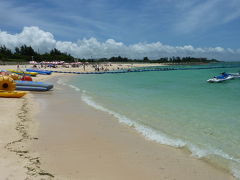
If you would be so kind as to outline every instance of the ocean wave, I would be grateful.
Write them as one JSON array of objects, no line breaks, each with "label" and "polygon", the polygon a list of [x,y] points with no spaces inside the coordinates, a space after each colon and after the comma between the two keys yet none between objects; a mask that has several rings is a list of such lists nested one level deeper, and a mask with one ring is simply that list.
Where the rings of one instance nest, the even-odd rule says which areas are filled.
[{"label": "ocean wave", "polygon": [[188,143],[188,147],[190,151],[191,151],[193,156],[200,158],[206,157],[209,156],[214,155],[224,158],[224,159],[232,161],[236,163],[240,163],[240,159],[235,158],[232,156],[226,153],[221,150],[212,148],[210,147],[207,149],[201,149],[197,147],[190,143]]},{"label": "ocean wave", "polygon": [[84,102],[98,110],[106,112],[109,114],[114,116],[119,122],[127,125],[134,128],[136,130],[143,135],[146,139],[157,142],[158,143],[167,145],[179,148],[185,147],[190,150],[190,151],[194,157],[201,159],[202,158],[209,158],[213,156],[220,157],[221,159],[228,160],[232,166],[233,167],[228,167],[234,176],[240,179],[240,170],[236,167],[239,167],[240,161],[240,159],[235,158],[232,156],[222,151],[223,150],[216,149],[209,147],[207,149],[203,149],[196,146],[189,142],[181,140],[182,139],[173,138],[165,134],[155,130],[149,127],[147,127],[136,122],[136,121],[132,120],[125,116],[110,110],[99,104],[94,101],[91,97],[87,95],[85,90],[84,90],[81,97]]},{"label": "ocean wave", "polygon": [[162,134],[150,128],[140,124],[130,119],[125,116],[121,115],[120,114],[110,110],[97,103],[93,101],[91,97],[87,96],[86,93],[83,93],[82,95],[82,99],[84,102],[98,110],[100,110],[108,113],[116,118],[117,118],[120,123],[123,123],[131,127],[135,127],[133,128],[135,129],[147,138],[147,139],[158,142],[159,143],[168,145],[176,147],[182,147],[186,145],[187,144],[183,141],[179,139],[177,139],[171,138],[164,134]]},{"label": "ocean wave", "polygon": [[233,166],[232,171],[233,176],[239,179],[240,179],[240,168],[236,168],[234,167]]},{"label": "ocean wave", "polygon": [[59,78],[57,81],[57,84],[62,85],[67,85],[64,80]]},{"label": "ocean wave", "polygon": [[74,86],[75,85],[65,83],[64,79],[58,79],[57,82],[59,85],[68,86],[76,91],[81,91],[78,87]]},{"label": "ocean wave", "polygon": [[68,86],[75,90],[75,91],[79,91],[81,90],[77,87],[73,85],[69,84]]}]

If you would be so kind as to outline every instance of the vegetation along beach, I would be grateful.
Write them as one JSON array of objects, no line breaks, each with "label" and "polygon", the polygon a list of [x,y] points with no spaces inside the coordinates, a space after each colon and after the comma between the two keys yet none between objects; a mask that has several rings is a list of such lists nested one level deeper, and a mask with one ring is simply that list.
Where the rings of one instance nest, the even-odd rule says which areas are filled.
[{"label": "vegetation along beach", "polygon": [[188,0],[181,2],[174,0],[124,1],[76,1],[52,0],[47,2],[23,1],[10,0],[0,2],[1,25],[0,32],[0,180],[7,180],[153,180],[240,180],[240,95],[240,81],[239,12],[240,2],[230,0],[227,4],[222,1],[208,0]]}]

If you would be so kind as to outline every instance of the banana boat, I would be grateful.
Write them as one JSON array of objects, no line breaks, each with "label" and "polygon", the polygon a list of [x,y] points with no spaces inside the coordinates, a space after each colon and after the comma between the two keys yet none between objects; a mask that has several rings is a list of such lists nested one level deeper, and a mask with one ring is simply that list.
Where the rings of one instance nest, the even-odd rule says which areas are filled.
[{"label": "banana boat", "polygon": [[39,73],[35,72],[29,72],[17,70],[12,69],[8,69],[8,71],[18,74],[23,75],[25,75],[35,76]]},{"label": "banana boat", "polygon": [[19,98],[25,95],[27,93],[24,91],[8,91],[0,90],[0,97],[9,98]]},{"label": "banana boat", "polygon": [[37,72],[39,74],[47,75],[51,75],[52,71],[45,70],[37,69],[26,69],[27,72]]}]

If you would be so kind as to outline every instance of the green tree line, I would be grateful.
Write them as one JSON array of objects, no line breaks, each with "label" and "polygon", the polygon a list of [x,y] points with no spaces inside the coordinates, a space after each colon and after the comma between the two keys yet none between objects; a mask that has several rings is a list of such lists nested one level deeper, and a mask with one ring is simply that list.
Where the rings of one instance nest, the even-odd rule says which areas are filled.
[{"label": "green tree line", "polygon": [[52,61],[57,60],[70,62],[74,61],[74,56],[73,58],[70,54],[64,53],[55,48],[53,49],[48,53],[41,54],[35,51],[34,50],[31,46],[22,45],[21,47],[17,47],[15,48],[15,52],[13,52],[9,49],[4,46],[0,46],[0,61],[7,61],[22,62],[34,60],[35,61],[41,61],[45,60],[48,61]]},{"label": "green tree line", "polygon": [[[183,63],[200,62],[204,63],[215,62],[219,62],[218,60],[214,59],[201,58],[191,57],[165,57],[153,60],[151,60],[147,57],[145,57],[142,59],[129,59],[125,57],[117,56],[119,57],[103,58],[98,59],[98,61],[103,62],[140,62],[157,63]],[[87,61],[97,61],[93,59],[89,60]]]},{"label": "green tree line", "polygon": [[33,60],[36,61],[54,61],[59,60],[57,61],[73,62],[76,60],[82,62],[88,61],[89,62],[138,62],[159,63],[184,63],[199,62],[206,63],[211,62],[215,62],[219,61],[215,59],[200,58],[192,57],[165,57],[153,60],[150,60],[147,56],[142,59],[131,59],[124,57],[119,56],[115,57],[108,58],[90,59],[80,59],[75,58],[69,54],[65,53],[62,52],[55,48],[53,49],[48,53],[41,54],[35,51],[34,50],[31,46],[23,45],[19,47],[16,47],[14,52],[4,46],[0,46],[0,61],[13,62],[25,62]]}]

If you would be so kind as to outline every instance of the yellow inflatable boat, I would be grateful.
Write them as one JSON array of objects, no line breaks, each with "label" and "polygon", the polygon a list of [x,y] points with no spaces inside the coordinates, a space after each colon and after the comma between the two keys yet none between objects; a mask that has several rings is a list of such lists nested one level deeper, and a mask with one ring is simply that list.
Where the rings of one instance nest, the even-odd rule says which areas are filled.
[{"label": "yellow inflatable boat", "polygon": [[14,91],[16,88],[16,84],[12,78],[8,76],[0,76],[0,90],[9,91]]},{"label": "yellow inflatable boat", "polygon": [[21,76],[15,73],[10,73],[12,74],[8,75],[10,77],[14,80],[20,80],[21,78]]},{"label": "yellow inflatable boat", "polygon": [[12,69],[8,69],[8,71],[18,74],[23,75],[35,76],[39,73],[35,72],[29,72],[17,70]]},{"label": "yellow inflatable boat", "polygon": [[27,93],[24,91],[8,91],[0,90],[0,97],[9,98],[19,98],[25,95]]}]

